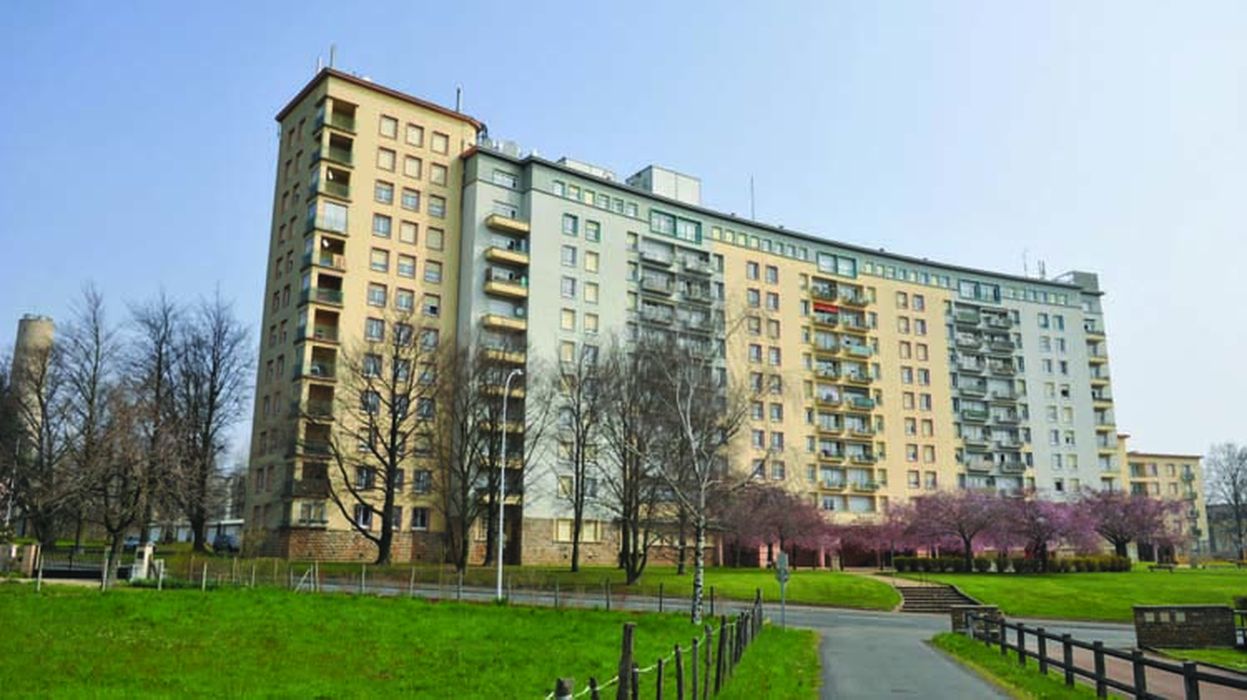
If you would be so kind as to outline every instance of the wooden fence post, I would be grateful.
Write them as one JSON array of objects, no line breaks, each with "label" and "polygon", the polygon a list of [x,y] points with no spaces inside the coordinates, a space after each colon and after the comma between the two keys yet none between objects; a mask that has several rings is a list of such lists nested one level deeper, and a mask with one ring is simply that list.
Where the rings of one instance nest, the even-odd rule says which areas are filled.
[{"label": "wooden fence post", "polygon": [[637,664],[633,663],[631,671],[631,678],[632,682],[631,689],[631,700],[639,700],[639,667]]},{"label": "wooden fence post", "polygon": [[635,623],[624,622],[621,653],[619,662],[618,673],[619,681],[615,700],[628,700],[631,696],[630,688],[632,679],[633,656],[633,647],[635,627]]},{"label": "wooden fence post", "polygon": [[1018,659],[1019,664],[1024,667],[1026,665],[1025,636],[1025,627],[1023,623],[1018,623],[1017,629]]},{"label": "wooden fence post", "polygon": [[711,685],[711,668],[712,646],[714,639],[714,631],[712,625],[706,625],[705,630],[706,640],[704,660],[704,669],[702,687],[702,694],[703,700],[709,697],[709,693]]},{"label": "wooden fence post", "polygon": [[554,583],[554,608],[557,610],[560,606],[560,585],[558,580],[556,579]]},{"label": "wooden fence post", "polygon": [[662,700],[663,694],[664,668],[664,660],[660,657],[657,662],[656,671],[656,700]]},{"label": "wooden fence post", "polygon": [[1046,641],[1045,630],[1042,626],[1037,629],[1038,660],[1040,673],[1046,675],[1048,672],[1047,646]]},{"label": "wooden fence post", "polygon": [[692,641],[691,674],[691,682],[690,686],[691,692],[691,700],[698,700],[699,662],[700,664],[699,645],[699,640],[695,637]]},{"label": "wooden fence post", "polygon": [[659,586],[659,603],[658,610],[660,613],[664,612],[664,583],[660,581]]},{"label": "wooden fence post", "polygon": [[1200,696],[1199,680],[1197,675],[1198,671],[1196,662],[1183,662],[1183,672],[1186,700],[1199,700]]},{"label": "wooden fence post", "polygon": [[1107,697],[1107,687],[1105,681],[1105,659],[1103,649],[1103,643],[1100,641],[1093,641],[1094,667],[1096,690],[1097,697]]},{"label": "wooden fence post", "polygon": [[555,688],[553,692],[554,700],[571,700],[574,696],[574,680],[570,678],[558,678],[556,682]]},{"label": "wooden fence post", "polygon": [[684,700],[684,668],[681,647],[676,643],[674,650],[674,657],[676,684],[676,696],[677,700]]},{"label": "wooden fence post", "polygon": [[415,598],[415,592],[416,567],[412,565],[410,573],[408,594],[409,592],[409,598]]},{"label": "wooden fence post", "polygon": [[714,692],[717,697],[722,687],[722,678],[724,670],[724,655],[726,647],[726,635],[727,629],[726,620],[726,616],[720,618],[719,636],[717,645],[715,671],[714,676]]},{"label": "wooden fence post", "polygon": [[456,587],[456,600],[461,602],[462,598],[463,576],[463,572],[462,570],[458,572]]},{"label": "wooden fence post", "polygon": [[201,592],[206,591],[207,569],[207,563],[205,562],[202,567],[201,586]]},{"label": "wooden fence post", "polygon": [[254,589],[256,580],[256,565],[253,560],[251,567],[250,584],[250,588]]},{"label": "wooden fence post", "polygon": [[1073,687],[1075,683],[1075,676],[1073,662],[1073,657],[1072,636],[1067,633],[1061,635],[1064,677],[1066,687]]},{"label": "wooden fence post", "polygon": [[600,693],[597,682],[596,677],[590,677],[589,682],[590,694],[591,700],[600,700]]},{"label": "wooden fence post", "polygon": [[1008,649],[1007,633],[1008,631],[1006,622],[1002,617],[999,622],[1000,646],[1000,651],[1002,656],[1007,655]]},{"label": "wooden fence post", "polygon": [[710,608],[709,613],[712,618],[715,616],[715,587],[710,585]]},{"label": "wooden fence post", "polygon": [[1143,698],[1147,697],[1146,667],[1143,657],[1143,652],[1139,649],[1134,649],[1131,653],[1131,659],[1133,667],[1133,677],[1136,697]]}]

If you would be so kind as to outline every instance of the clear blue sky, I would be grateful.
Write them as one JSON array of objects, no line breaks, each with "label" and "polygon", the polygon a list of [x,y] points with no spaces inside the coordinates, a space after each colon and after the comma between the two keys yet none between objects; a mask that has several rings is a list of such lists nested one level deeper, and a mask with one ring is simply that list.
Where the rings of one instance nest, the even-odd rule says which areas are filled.
[{"label": "clear blue sky", "polygon": [[749,175],[756,178],[758,218],[828,237],[981,267],[1020,273],[1024,250],[1055,274],[1071,267],[1099,271],[1105,288],[1119,422],[1140,449],[1200,452],[1214,439],[1247,439],[1241,405],[1247,386],[1243,365],[1247,186],[1247,2],[877,2],[751,3],[756,9],[728,9],[728,3],[620,3],[600,12],[594,3],[206,3],[48,3],[10,2],[0,22],[7,43],[0,67],[0,235],[5,253],[0,282],[0,347],[10,347],[17,318],[27,311],[63,317],[84,280],[94,280],[120,315],[122,303],[165,290],[181,298],[210,293],[218,285],[253,327],[259,318],[276,146],[275,113],[312,74],[316,59],[336,41],[339,67],[442,103],[452,103],[456,83],[465,89],[465,109],[488,123],[493,136],[611,167],[623,176],[652,161],[703,177],[706,204],[747,214]]}]

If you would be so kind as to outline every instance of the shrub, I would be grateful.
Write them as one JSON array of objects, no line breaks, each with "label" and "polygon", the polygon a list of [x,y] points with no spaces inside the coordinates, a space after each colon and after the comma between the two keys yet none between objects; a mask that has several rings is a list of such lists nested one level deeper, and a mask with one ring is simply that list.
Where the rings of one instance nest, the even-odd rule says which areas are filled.
[{"label": "shrub", "polygon": [[1247,610],[1247,596],[1234,596],[1233,601],[1235,610]]},{"label": "shrub", "polygon": [[989,557],[975,557],[973,561],[973,565],[976,572],[981,573],[985,573],[991,571],[992,562]]},{"label": "shrub", "polygon": [[1029,561],[1024,557],[1018,556],[1010,557],[1011,568],[1014,573],[1026,573],[1029,569]]},{"label": "shrub", "polygon": [[893,559],[894,568],[900,573],[908,572],[913,570],[913,557],[905,556],[895,556]]}]

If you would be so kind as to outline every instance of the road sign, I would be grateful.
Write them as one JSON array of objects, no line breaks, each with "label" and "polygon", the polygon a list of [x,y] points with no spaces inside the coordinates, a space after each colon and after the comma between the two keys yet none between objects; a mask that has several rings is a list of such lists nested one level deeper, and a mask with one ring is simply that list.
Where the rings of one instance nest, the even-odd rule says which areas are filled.
[{"label": "road sign", "polygon": [[781,551],[778,555],[775,562],[775,574],[780,586],[781,612],[781,627],[786,627],[786,585],[790,576],[788,565],[788,557],[786,553]]},{"label": "road sign", "polygon": [[778,581],[782,584],[786,583],[791,575],[788,566],[788,557],[786,553],[780,552],[777,557],[775,564],[775,574]]}]

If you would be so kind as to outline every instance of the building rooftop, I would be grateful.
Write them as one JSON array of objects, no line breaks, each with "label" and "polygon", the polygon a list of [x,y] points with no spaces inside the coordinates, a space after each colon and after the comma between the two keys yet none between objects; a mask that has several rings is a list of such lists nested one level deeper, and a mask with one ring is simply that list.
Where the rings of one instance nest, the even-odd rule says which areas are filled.
[{"label": "building rooftop", "polygon": [[369,79],[350,74],[331,68],[323,68],[278,112],[275,118],[279,122],[298,104],[323,81],[331,77],[360,86],[402,101],[467,122],[483,133],[487,130],[484,123],[468,115],[423,99],[375,83]]}]

